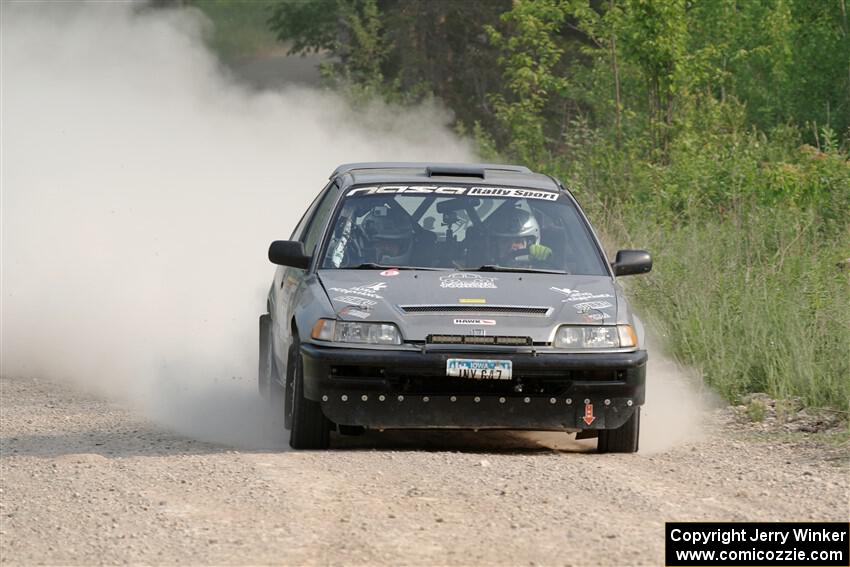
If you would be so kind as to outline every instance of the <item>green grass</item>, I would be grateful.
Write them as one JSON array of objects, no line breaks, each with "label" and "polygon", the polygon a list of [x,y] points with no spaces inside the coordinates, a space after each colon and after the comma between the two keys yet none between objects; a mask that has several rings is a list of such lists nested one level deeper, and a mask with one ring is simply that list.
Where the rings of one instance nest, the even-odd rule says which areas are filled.
[{"label": "green grass", "polygon": [[637,208],[622,212],[621,226],[627,227],[629,244],[651,249],[655,263],[654,272],[642,280],[631,281],[631,292],[679,359],[702,370],[706,382],[734,402],[747,392],[765,392],[779,400],[799,396],[810,406],[832,407],[847,410],[850,405],[850,273],[841,271],[835,264],[850,251],[850,232],[826,237],[817,230],[812,214],[798,210],[761,207],[742,215],[695,222],[676,227],[653,225]]},{"label": "green grass", "polygon": [[276,0],[191,0],[191,4],[201,10],[213,23],[215,27],[210,46],[224,58],[233,58],[254,55],[278,46],[275,37],[266,24],[271,7],[276,4]]}]

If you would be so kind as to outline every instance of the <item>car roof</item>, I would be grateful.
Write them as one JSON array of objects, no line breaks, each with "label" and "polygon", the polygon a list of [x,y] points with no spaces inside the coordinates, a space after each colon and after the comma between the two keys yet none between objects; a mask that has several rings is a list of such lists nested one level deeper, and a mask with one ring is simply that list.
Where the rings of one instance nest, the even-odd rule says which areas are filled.
[{"label": "car roof", "polygon": [[480,163],[387,162],[364,162],[358,163],[341,164],[331,175],[329,179],[340,178],[343,186],[358,184],[409,183],[414,184],[447,182],[460,183],[473,183],[477,185],[514,186],[557,192],[562,189],[557,181],[551,177],[533,172],[524,166]]}]

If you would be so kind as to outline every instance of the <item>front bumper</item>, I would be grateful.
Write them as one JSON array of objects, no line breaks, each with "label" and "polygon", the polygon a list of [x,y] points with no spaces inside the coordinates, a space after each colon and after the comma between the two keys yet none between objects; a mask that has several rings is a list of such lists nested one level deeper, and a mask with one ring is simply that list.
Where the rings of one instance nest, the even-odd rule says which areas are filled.
[{"label": "front bumper", "polygon": [[[638,406],[644,404],[646,352],[583,354],[489,352],[484,350],[433,352],[339,348],[301,344],[306,398],[320,402],[324,414],[337,424],[365,426],[372,429],[415,428],[509,429],[550,430],[611,429],[623,426]],[[469,380],[445,377],[447,359],[457,357],[507,359],[513,362],[513,379],[509,381]]]}]

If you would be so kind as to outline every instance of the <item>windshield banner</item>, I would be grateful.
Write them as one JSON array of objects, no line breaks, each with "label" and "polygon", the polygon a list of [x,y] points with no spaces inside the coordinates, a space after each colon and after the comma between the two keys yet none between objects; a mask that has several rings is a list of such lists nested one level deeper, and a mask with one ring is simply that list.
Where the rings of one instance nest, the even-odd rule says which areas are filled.
[{"label": "windshield banner", "polygon": [[352,189],[347,193],[347,197],[389,194],[397,194],[420,195],[428,194],[445,195],[465,195],[475,197],[510,198],[516,198],[535,199],[551,201],[557,201],[559,193],[550,191],[513,188],[481,186],[446,186],[394,185],[382,185],[380,186],[363,187]]}]

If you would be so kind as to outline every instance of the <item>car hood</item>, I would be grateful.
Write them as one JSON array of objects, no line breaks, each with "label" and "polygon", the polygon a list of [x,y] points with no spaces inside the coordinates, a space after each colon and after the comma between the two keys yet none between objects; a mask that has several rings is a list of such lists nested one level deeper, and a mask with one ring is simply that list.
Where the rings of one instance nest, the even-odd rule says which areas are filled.
[{"label": "car hood", "polygon": [[406,341],[423,341],[431,334],[515,336],[531,337],[534,342],[549,342],[556,327],[561,324],[615,324],[628,315],[617,308],[625,305],[621,289],[609,276],[596,276],[526,273],[397,270],[319,270],[319,277],[339,320],[390,322],[398,325]]}]

